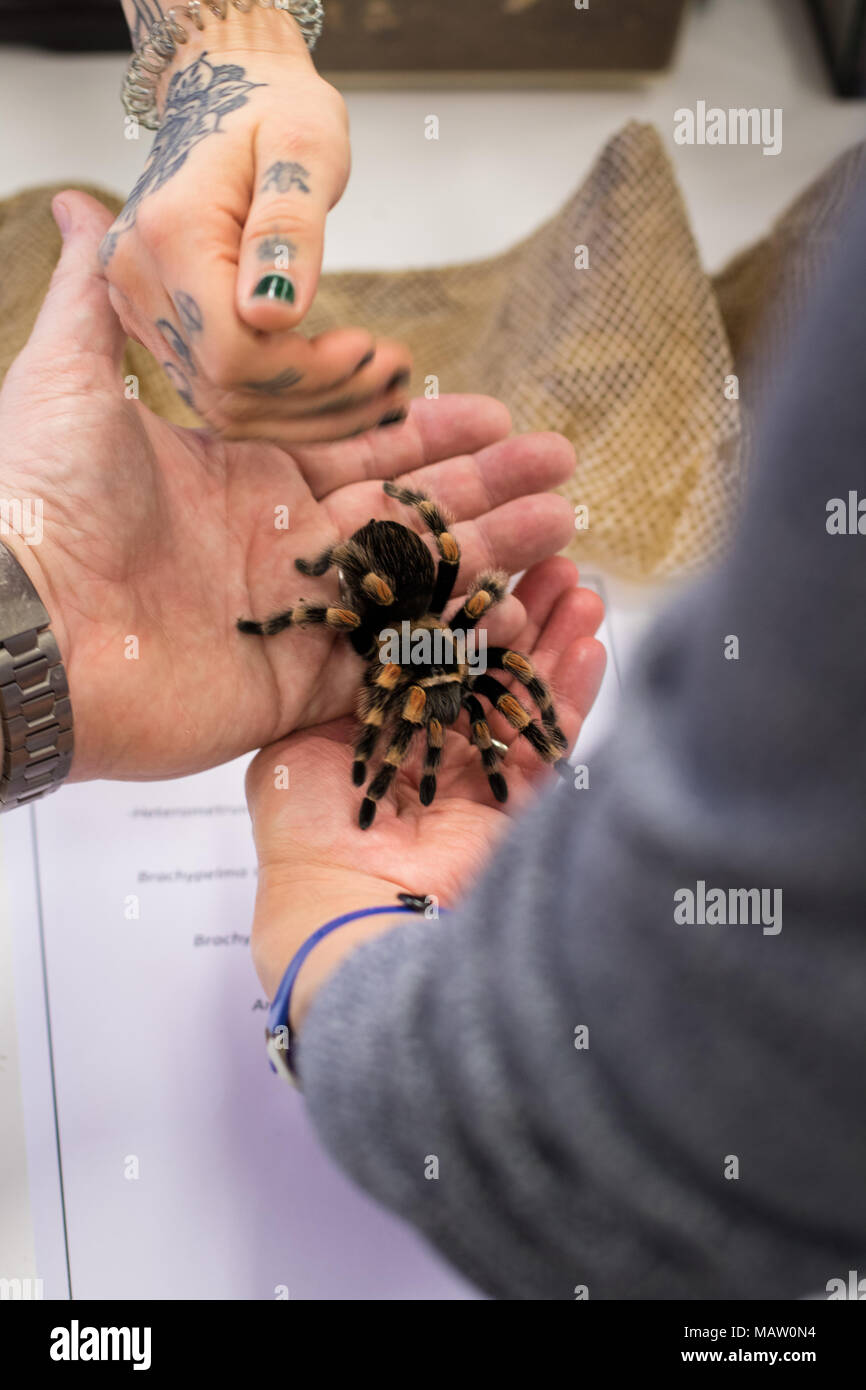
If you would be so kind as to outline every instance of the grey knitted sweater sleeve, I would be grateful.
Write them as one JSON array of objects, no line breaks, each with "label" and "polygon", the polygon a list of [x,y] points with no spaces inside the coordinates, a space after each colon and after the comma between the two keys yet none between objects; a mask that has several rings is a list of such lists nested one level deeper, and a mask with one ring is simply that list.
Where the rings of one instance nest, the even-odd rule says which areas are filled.
[{"label": "grey knitted sweater sleeve", "polygon": [[[789,1297],[816,1292],[866,1259],[866,537],[856,532],[858,499],[866,532],[866,200],[849,224],[764,429],[761,457],[734,552],[724,567],[665,614],[642,653],[616,736],[591,764],[589,789],[555,788],[516,826],[486,875],[451,917],[394,931],[354,952],[318,994],[301,1038],[300,1066],[309,1108],[323,1141],[357,1182],[414,1225],[479,1287],[498,1297],[571,1299],[582,1285],[592,1297]],[[834,533],[843,509],[856,531]],[[764,889],[763,898],[730,895],[735,889]],[[699,921],[688,922],[689,889]]]}]

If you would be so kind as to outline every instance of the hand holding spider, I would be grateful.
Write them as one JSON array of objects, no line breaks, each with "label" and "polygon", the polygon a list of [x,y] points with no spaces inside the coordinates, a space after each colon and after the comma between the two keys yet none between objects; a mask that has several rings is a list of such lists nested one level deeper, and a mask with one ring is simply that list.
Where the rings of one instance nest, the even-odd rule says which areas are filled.
[{"label": "hand holding spider", "polygon": [[[434,895],[444,907],[454,905],[473,884],[507,825],[551,774],[531,746],[494,712],[490,718],[495,737],[515,746],[508,751],[510,797],[504,806],[494,799],[477,754],[462,732],[448,731],[436,799],[425,809],[418,796],[423,760],[421,749],[404,765],[379,813],[373,832],[366,833],[357,826],[358,793],[351,781],[353,723],[345,718],[308,729],[262,751],[248,769],[247,790],[260,862],[253,942],[256,965],[265,989],[273,992],[293,951],[324,921],[345,911],[394,901],[399,891]],[[523,617],[508,637],[552,684],[557,694],[557,712],[569,746],[573,744],[594,700],[605,667],[604,651],[594,636],[603,612],[596,593],[575,586],[577,569],[567,560],[553,557],[529,570],[515,590]],[[305,964],[296,989],[298,1023],[317,986],[354,943],[407,919],[378,918],[341,929],[318,945]],[[288,768],[288,787],[275,771]]]},{"label": "hand holding spider", "polygon": [[[264,615],[283,606],[299,577],[294,559],[318,554],[382,512],[382,481],[390,478],[429,490],[454,513],[463,558],[456,591],[483,568],[515,572],[562,548],[574,531],[568,501],[548,492],[572,473],[574,453],[562,438],[548,434],[509,438],[509,414],[494,401],[474,396],[415,402],[406,423],[339,443],[286,450],[260,441],[228,444],[203,432],[176,427],[124,395],[121,362],[125,339],[97,266],[102,221],[89,200],[69,195],[72,217],[60,263],[30,340],[8,372],[0,399],[0,495],[44,501],[44,536],[37,546],[11,534],[3,538],[26,568],[49,613],[68,675],[75,721],[74,777],[157,778],[189,774],[242,755],[293,730],[350,713],[358,683],[357,656],[323,627],[268,643],[240,638],[234,622],[240,614]],[[497,612],[496,642],[509,643],[523,614],[513,596]],[[288,528],[275,524],[285,512]]]}]

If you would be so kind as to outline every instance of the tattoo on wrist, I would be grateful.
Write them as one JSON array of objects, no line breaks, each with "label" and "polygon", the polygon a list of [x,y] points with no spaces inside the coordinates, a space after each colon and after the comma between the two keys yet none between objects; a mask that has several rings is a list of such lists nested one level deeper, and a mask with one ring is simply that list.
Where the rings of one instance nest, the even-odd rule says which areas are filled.
[{"label": "tattoo on wrist", "polygon": [[248,81],[244,66],[236,64],[211,64],[205,51],[192,63],[173,75],[168,89],[162,123],[155,137],[144,172],[137,181],[125,205],[103,243],[103,266],[107,265],[113,255],[120,236],[135,224],[140,207],[146,198],[165,186],[184,165],[192,150],[206,139],[223,132],[221,122],[228,115],[246,105],[251,91],[267,84]]},{"label": "tattoo on wrist", "polygon": [[[133,47],[137,48],[143,42],[153,25],[164,18],[164,12],[157,0],[129,0],[127,15]],[[130,5],[132,13],[129,12]]]},{"label": "tattoo on wrist", "polygon": [[281,193],[289,192],[293,187],[298,187],[303,193],[310,193],[310,188],[306,181],[310,176],[309,171],[297,162],[287,161],[276,161],[266,172],[260,191],[275,191]]}]

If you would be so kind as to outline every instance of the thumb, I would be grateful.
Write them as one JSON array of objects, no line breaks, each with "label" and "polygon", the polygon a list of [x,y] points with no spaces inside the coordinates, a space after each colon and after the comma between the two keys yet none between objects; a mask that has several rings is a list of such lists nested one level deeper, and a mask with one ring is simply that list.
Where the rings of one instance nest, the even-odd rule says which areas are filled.
[{"label": "thumb", "polygon": [[112,381],[116,379],[125,343],[125,335],[111,306],[108,285],[102,274],[98,253],[100,243],[113,221],[111,212],[92,197],[68,189],[52,200],[52,211],[63,239],[63,248],[26,349],[27,355],[50,353],[54,360],[61,356],[84,357],[101,362]]},{"label": "thumb", "polygon": [[242,319],[256,329],[274,332],[293,328],[300,323],[310,308],[317,289],[322,261],[326,215],[342,188],[334,171],[327,168],[320,151],[313,150],[309,157],[300,143],[294,141],[287,159],[285,141],[276,145],[267,141],[260,130],[256,151],[255,192],[242,236],[238,263],[237,310]]}]

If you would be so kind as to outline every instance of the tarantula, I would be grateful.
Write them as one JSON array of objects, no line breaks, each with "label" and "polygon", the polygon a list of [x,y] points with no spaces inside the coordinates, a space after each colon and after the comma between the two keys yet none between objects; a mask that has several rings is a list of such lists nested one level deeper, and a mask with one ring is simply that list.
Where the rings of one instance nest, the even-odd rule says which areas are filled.
[{"label": "tarantula", "polygon": [[[319,576],[336,566],[341,584],[341,602],[337,605],[300,603],[261,622],[242,619],[237,623],[240,632],[271,637],[291,626],[322,623],[345,634],[367,665],[359,698],[361,729],[355,745],[352,777],[356,786],[365,785],[368,764],[385,729],[391,734],[388,749],[362,800],[358,821],[363,830],[373,823],[377,806],[407,757],[416,732],[426,731],[426,754],[419,790],[421,804],[432,803],[447,729],[465,708],[470,723],[470,741],[477,747],[494,797],[501,803],[508,798],[507,782],[500,768],[505,746],[493,738],[479,697],[484,697],[531,745],[544,761],[554,763],[568,746],[558,726],[550,692],[525,655],[501,646],[487,650],[486,667],[504,671],[523,685],[539,709],[541,724],[533,720],[521,702],[497,679],[486,672],[476,673],[458,651],[481,617],[505,596],[507,577],[499,572],[482,573],[475,579],[460,610],[446,624],[441,615],[452,594],[460,561],[460,550],[445,513],[427,496],[388,482],[384,484],[384,493],[418,512],[433,535],[439,555],[438,569],[420,535],[403,523],[372,519],[347,540],[327,548],[315,561],[296,560],[296,566],[304,575]],[[398,627],[423,654],[427,639],[426,657],[395,661],[387,659]]]}]

